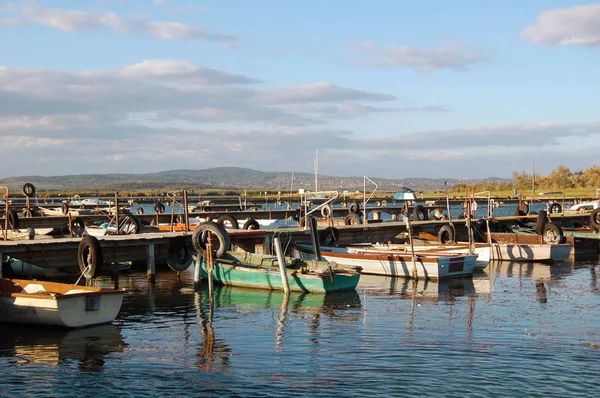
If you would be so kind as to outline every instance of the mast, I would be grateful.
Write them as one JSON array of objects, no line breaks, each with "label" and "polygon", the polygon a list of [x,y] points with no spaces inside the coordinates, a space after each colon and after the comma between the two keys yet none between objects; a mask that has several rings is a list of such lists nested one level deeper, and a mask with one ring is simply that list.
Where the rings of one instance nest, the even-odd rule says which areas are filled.
[{"label": "mast", "polygon": [[315,179],[315,192],[317,192],[319,191],[318,186],[318,149],[316,149],[316,154],[314,163]]}]

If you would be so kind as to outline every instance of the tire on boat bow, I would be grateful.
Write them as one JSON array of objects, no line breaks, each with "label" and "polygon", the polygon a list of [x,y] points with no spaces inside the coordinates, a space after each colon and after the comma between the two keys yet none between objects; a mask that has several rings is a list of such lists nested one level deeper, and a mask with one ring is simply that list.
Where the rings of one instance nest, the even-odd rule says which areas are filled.
[{"label": "tire on boat bow", "polygon": [[192,236],[192,242],[194,249],[198,252],[199,256],[205,257],[205,253],[207,248],[208,238],[209,232],[212,238],[211,242],[217,258],[221,257],[230,249],[231,245],[230,237],[224,227],[212,221],[208,221],[199,224],[194,230]]},{"label": "tire on boat bow", "polygon": [[86,279],[90,279],[98,275],[98,270],[103,266],[103,255],[101,245],[96,237],[89,235],[82,238],[78,248],[78,263],[81,273]]},{"label": "tire on boat bow", "polygon": [[561,228],[555,224],[551,223],[547,223],[544,229],[543,239],[544,243],[555,244],[562,243],[564,236],[563,232]]}]

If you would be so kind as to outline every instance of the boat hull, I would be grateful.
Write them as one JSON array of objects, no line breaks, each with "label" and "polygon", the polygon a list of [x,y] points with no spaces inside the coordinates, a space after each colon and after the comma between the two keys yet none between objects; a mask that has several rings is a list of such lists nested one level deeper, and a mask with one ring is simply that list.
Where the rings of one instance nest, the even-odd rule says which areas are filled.
[{"label": "boat hull", "polygon": [[[321,258],[326,261],[332,261],[343,266],[360,266],[363,274],[368,274],[407,277],[415,277],[421,279],[441,279],[470,276],[472,275],[477,257],[476,255],[432,255],[417,253],[414,263],[411,254],[391,253],[367,253],[353,252],[344,248],[330,247],[321,247]],[[292,256],[306,260],[311,260],[315,258],[308,245],[297,244],[292,247]]]},{"label": "boat hull", "polygon": [[[38,325],[58,326],[69,328],[75,328],[100,324],[108,323],[115,319],[120,309],[124,294],[124,290],[103,289],[57,283],[15,280],[2,278],[3,288],[7,284],[19,284],[25,288],[18,292],[13,292],[4,290],[0,291],[0,321],[5,322]],[[58,293],[60,285],[64,287],[63,293]]]},{"label": "boat hull", "polygon": [[[254,268],[238,265],[222,264],[215,259],[211,275],[214,282],[219,284],[233,286],[273,290],[283,290],[283,284],[279,268]],[[360,273],[341,274],[311,273],[302,273],[297,270],[286,270],[288,282],[291,291],[301,292],[322,293],[327,293],[339,291],[345,291],[355,289],[359,281]],[[205,262],[203,262],[200,272],[202,278],[208,278],[208,274]]]},{"label": "boat hull", "polygon": [[528,262],[532,261],[539,262],[555,262],[567,260],[573,247],[569,244],[507,244],[493,243],[491,249],[491,260],[514,261],[521,261]]}]

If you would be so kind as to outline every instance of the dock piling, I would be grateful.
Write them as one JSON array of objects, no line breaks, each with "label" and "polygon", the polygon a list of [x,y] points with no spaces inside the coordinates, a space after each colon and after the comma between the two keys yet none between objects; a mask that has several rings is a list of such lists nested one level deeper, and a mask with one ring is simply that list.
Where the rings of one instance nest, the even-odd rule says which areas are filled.
[{"label": "dock piling", "polygon": [[147,262],[147,276],[148,280],[152,283],[156,282],[155,263],[155,255],[154,244],[150,242],[146,248]]},{"label": "dock piling", "polygon": [[286,294],[289,294],[290,290],[286,269],[285,260],[279,236],[273,239],[274,243],[277,257],[282,281],[283,289]]}]

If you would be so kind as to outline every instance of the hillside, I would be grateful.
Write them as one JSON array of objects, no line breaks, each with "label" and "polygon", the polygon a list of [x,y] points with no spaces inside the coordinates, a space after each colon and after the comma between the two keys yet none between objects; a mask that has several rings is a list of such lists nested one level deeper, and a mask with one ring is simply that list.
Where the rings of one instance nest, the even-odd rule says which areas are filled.
[{"label": "hillside", "polygon": [[[299,189],[314,190],[315,180],[313,173],[293,173],[293,182],[291,172],[264,172],[244,168],[228,167],[219,167],[201,170],[172,170],[155,173],[141,174],[88,174],[45,177],[41,176],[20,176],[1,179],[0,185],[5,185],[12,189],[20,189],[25,182],[33,183],[38,189],[46,191],[74,191],[83,189],[103,191],[122,190],[200,189],[265,190],[282,192]],[[441,190],[459,183],[497,182],[501,179],[493,178],[477,180],[409,178],[399,179],[381,179],[369,177],[378,184],[380,190],[397,190],[404,186],[419,190]],[[363,190],[363,177],[341,177],[320,175],[319,180],[319,190]]]}]

